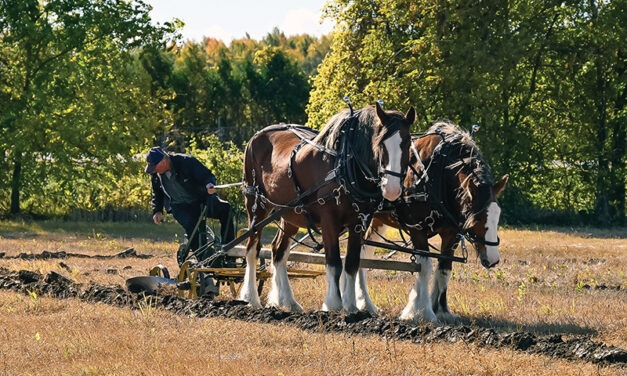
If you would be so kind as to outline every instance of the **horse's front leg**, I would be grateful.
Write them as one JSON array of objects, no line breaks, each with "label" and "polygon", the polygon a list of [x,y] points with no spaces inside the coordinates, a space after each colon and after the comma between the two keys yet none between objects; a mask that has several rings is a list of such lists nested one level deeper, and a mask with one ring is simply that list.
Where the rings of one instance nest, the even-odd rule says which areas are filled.
[{"label": "horse's front leg", "polygon": [[[372,314],[377,314],[378,309],[369,296],[367,285],[367,273],[366,269],[360,267],[357,274],[356,289],[356,296],[357,306],[359,310],[366,310]],[[388,227],[384,224],[375,218],[369,227],[366,233],[365,238],[369,240],[382,240],[379,234],[384,234]],[[374,246],[363,245],[361,249],[361,259],[366,258],[374,258]]]},{"label": "horse's front leg", "polygon": [[339,311],[343,308],[340,292],[340,278],[342,271],[342,261],[340,255],[339,242],[338,238],[340,233],[341,227],[337,225],[335,219],[331,215],[321,219],[322,238],[325,250],[326,277],[327,283],[327,293],[322,308],[323,311]]},{"label": "horse's front leg", "polygon": [[[435,273],[433,285],[431,293],[431,301],[433,310],[441,320],[450,321],[459,318],[459,316],[451,313],[448,306],[447,299],[447,293],[452,267],[452,261],[445,261],[443,260],[438,262],[438,266]],[[453,256],[458,243],[455,232],[448,233],[442,234],[441,233],[442,241],[441,251],[445,255]]]},{"label": "horse's front leg", "polygon": [[356,303],[356,278],[359,268],[361,248],[361,241],[363,232],[356,232],[354,226],[349,227],[349,233],[346,256],[344,264],[342,291],[342,303],[345,313],[353,313],[358,311]]},{"label": "horse's front leg", "polygon": [[294,312],[302,312],[302,307],[295,299],[289,282],[287,268],[287,261],[289,254],[289,246],[291,242],[291,237],[298,232],[298,228],[289,224],[282,218],[281,225],[283,231],[279,230],[274,239],[272,245],[272,282],[271,289],[268,295],[268,299],[267,306],[272,307],[284,307]]},{"label": "horse's front leg", "polygon": [[[417,259],[421,266],[421,270],[416,277],[416,281],[410,292],[408,302],[401,314],[400,319],[405,320],[417,321],[421,319],[426,322],[436,322],[437,318],[433,311],[429,296],[429,282],[432,272],[432,260],[428,257],[418,257]],[[417,231],[412,230],[410,233],[413,245],[416,249],[423,250],[428,250],[428,242],[427,237]]]}]

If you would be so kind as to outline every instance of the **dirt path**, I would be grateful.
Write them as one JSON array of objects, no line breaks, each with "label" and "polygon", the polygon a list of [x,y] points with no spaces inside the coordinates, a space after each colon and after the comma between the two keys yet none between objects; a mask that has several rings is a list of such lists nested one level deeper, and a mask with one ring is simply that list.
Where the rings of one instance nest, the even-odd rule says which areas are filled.
[{"label": "dirt path", "polygon": [[317,311],[302,313],[292,313],[269,308],[259,310],[248,307],[244,302],[234,301],[189,300],[166,294],[146,298],[142,295],[129,293],[122,286],[106,286],[95,283],[85,284],[77,284],[55,272],[44,275],[27,270],[11,271],[0,268],[0,288],[26,293],[26,290],[35,291],[39,294],[62,299],[67,298],[76,298],[86,302],[99,302],[121,307],[137,308],[147,304],[179,314],[200,317],[219,317],[251,322],[289,325],[305,330],[324,331],[363,335],[373,335],[418,343],[427,343],[436,341],[465,342],[495,348],[508,348],[532,354],[539,354],[558,358],[627,367],[627,350],[592,341],[589,336],[578,336],[564,340],[561,335],[547,336],[538,336],[528,332],[501,333],[492,329],[467,326],[422,326],[393,319],[384,316],[372,317],[365,312],[352,315],[340,315]]}]

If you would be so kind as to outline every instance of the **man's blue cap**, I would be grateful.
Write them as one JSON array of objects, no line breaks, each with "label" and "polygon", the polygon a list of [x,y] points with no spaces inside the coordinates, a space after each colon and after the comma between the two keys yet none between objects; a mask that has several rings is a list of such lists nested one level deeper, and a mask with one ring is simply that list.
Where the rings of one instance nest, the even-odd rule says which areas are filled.
[{"label": "man's blue cap", "polygon": [[146,159],[147,164],[145,170],[145,172],[149,174],[153,174],[156,166],[167,154],[163,150],[161,147],[152,147],[147,154]]}]

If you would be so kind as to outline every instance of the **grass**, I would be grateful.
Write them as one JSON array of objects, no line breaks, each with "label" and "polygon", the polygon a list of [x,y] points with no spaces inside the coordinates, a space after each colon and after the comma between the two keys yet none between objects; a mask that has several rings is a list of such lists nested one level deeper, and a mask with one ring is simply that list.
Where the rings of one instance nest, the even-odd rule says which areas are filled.
[{"label": "grass", "polygon": [[613,368],[598,368],[594,365],[557,360],[505,350],[498,350],[461,343],[436,343],[422,345],[370,337],[349,336],[321,331],[307,332],[290,327],[247,323],[218,318],[201,319],[178,316],[157,310],[147,313],[97,304],[87,304],[74,300],[60,301],[43,297],[38,312],[33,312],[27,296],[0,290],[0,319],[11,327],[0,331],[0,374],[15,375],[45,375],[68,374],[97,375],[107,374],[128,375],[226,375],[301,375],[324,374],[402,374],[411,375],[434,374],[450,375],[469,374],[487,375],[500,374],[516,375],[539,374],[569,375],[590,374],[611,375],[621,371]]},{"label": "grass", "polygon": [[[138,312],[97,304],[89,305],[76,301],[61,301],[42,296],[0,292],[0,374],[275,374],[483,374],[620,374],[619,370],[563,361],[532,355],[460,344],[437,344],[421,345],[325,333],[310,333],[287,327],[244,323],[218,319],[197,319],[175,316],[154,308],[148,299]],[[585,229],[559,229],[529,230],[506,229],[501,231],[501,263],[493,270],[485,270],[473,256],[468,264],[455,264],[448,295],[450,308],[466,322],[509,331],[524,330],[540,334],[591,335],[593,340],[627,348],[626,278],[627,242],[622,229],[595,232]],[[145,274],[153,266],[160,263],[177,272],[174,254],[178,246],[176,234],[181,229],[173,222],[161,227],[152,224],[52,222],[0,222],[0,252],[10,256],[23,252],[38,253],[44,250],[92,254],[113,254],[129,247],[154,256],[150,259],[96,259],[38,260],[0,259],[0,266],[14,270],[27,269],[45,273],[54,270],[78,282],[96,281],[100,283],[123,285],[126,278]],[[369,273],[369,289],[372,299],[386,315],[400,315],[415,277],[407,273],[375,271]],[[319,278],[315,280],[294,280],[292,284],[296,298],[306,310],[319,309],[326,291],[326,280]],[[266,245],[270,242],[276,229],[268,228],[263,238]],[[220,299],[231,299],[225,288]]]}]

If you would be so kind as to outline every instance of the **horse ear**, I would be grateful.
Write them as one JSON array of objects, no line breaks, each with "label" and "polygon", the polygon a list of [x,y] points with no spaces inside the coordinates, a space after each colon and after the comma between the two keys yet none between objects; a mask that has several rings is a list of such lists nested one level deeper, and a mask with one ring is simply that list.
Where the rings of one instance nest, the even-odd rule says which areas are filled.
[{"label": "horse ear", "polygon": [[499,196],[505,188],[509,178],[509,174],[505,174],[500,180],[500,181],[493,185],[492,189],[495,196]]},{"label": "horse ear", "polygon": [[413,106],[411,106],[405,115],[405,120],[408,125],[412,125],[414,123],[416,116],[416,112]]},{"label": "horse ear", "polygon": [[385,112],[381,106],[379,102],[375,102],[377,103],[375,104],[377,117],[378,117],[382,124],[385,124],[384,121],[385,120],[387,116]]}]

